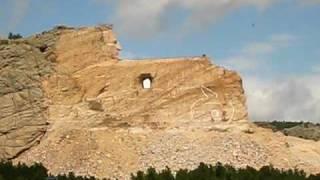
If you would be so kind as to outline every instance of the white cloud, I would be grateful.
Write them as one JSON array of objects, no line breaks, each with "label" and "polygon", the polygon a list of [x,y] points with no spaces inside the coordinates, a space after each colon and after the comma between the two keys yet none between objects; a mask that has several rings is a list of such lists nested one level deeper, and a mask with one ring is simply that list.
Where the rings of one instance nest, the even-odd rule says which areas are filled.
[{"label": "white cloud", "polygon": [[274,47],[273,43],[269,42],[254,42],[249,44],[242,50],[241,54],[252,55],[260,55],[269,54],[273,52],[274,51]]},{"label": "white cloud", "polygon": [[320,78],[320,74],[314,74],[312,75],[307,75],[303,77],[288,77],[281,80],[268,80],[249,77],[245,77],[244,83],[248,100],[248,105],[250,118],[255,121],[270,121],[275,120],[298,121],[310,121],[320,123],[320,84],[316,83],[316,80]]},{"label": "white cloud", "polygon": [[279,49],[282,48],[288,47],[291,44],[297,39],[296,37],[290,34],[285,34],[287,33],[283,34],[275,34],[270,36],[266,41],[262,42],[254,42],[250,43],[243,49],[241,53],[243,54],[252,55],[266,55],[270,54]]},{"label": "white cloud", "polygon": [[318,82],[320,78],[320,67],[314,67],[314,74],[299,74],[299,76],[291,77],[284,77],[276,79],[268,79],[258,76],[257,73],[264,69],[269,68],[267,63],[273,54],[278,52],[284,48],[286,48],[293,44],[298,38],[289,34],[276,34],[269,37],[266,41],[258,42],[253,42],[246,45],[236,53],[236,55],[220,60],[220,62],[228,67],[239,71],[243,74],[244,86],[247,96],[247,100],[250,119],[256,121],[270,121],[275,120],[298,121],[311,121],[320,123],[320,84]]},{"label": "white cloud", "polygon": [[166,26],[168,21],[172,18],[172,11],[183,10],[188,14],[177,24],[182,25],[181,28],[183,30],[191,28],[195,28],[200,29],[214,23],[226,14],[243,7],[251,7],[262,10],[271,5],[276,0],[198,0],[159,0],[150,2],[149,0],[104,0],[108,2],[112,1],[115,5],[115,9],[114,22],[116,26],[121,32],[128,33],[131,35],[144,36],[153,35],[167,28]]},{"label": "white cloud", "polygon": [[223,59],[224,60],[220,60],[221,64],[223,64],[226,68],[230,69],[234,69],[241,72],[249,72],[255,70],[259,65],[263,65],[264,63],[264,61],[256,59],[257,58],[245,56],[239,55],[240,56],[235,56]]},{"label": "white cloud", "polygon": [[284,34],[275,34],[270,37],[270,41],[275,44],[277,44],[283,46],[287,46],[293,42],[293,41],[297,40],[297,37],[292,35],[293,34],[282,33]]},{"label": "white cloud", "polygon": [[244,72],[247,71],[255,70],[260,66],[264,66],[270,55],[271,55],[276,52],[293,44],[297,38],[298,37],[292,36],[294,35],[283,33],[285,34],[275,34],[270,36],[266,41],[258,42],[252,42],[247,44],[247,45],[234,55],[220,60],[220,62],[229,68]]},{"label": "white cloud", "polygon": [[136,53],[129,51],[123,50],[125,51],[121,51],[120,57],[122,58],[120,59],[127,59],[131,60],[142,59],[146,58],[148,56],[142,55],[140,55]]},{"label": "white cloud", "polygon": [[134,35],[145,35],[145,33],[157,32],[157,31],[161,30],[163,21],[162,19],[165,15],[166,9],[168,9],[171,4],[170,0],[164,0],[152,1],[152,3],[148,0],[120,0],[116,2],[116,10],[114,20],[117,28],[122,32],[128,32]]},{"label": "white cloud", "polygon": [[318,73],[320,73],[320,63],[319,65],[315,65],[312,67],[312,71]]}]

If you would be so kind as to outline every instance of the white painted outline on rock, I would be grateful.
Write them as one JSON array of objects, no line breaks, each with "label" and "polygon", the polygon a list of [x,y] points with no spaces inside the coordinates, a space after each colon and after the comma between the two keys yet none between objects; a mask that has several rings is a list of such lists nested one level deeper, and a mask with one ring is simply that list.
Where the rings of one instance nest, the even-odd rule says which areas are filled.
[{"label": "white painted outline on rock", "polygon": [[[201,84],[200,89],[202,93],[202,95],[206,98],[202,98],[196,101],[190,106],[190,110],[191,120],[195,120],[194,113],[195,115],[195,111],[194,109],[197,104],[201,101],[204,101],[210,99],[210,98],[206,92],[205,93],[204,89],[211,93],[213,96],[214,94],[215,99],[218,99],[219,97],[218,93],[202,85]],[[235,113],[235,109],[233,103],[231,102],[227,104],[230,104],[232,108],[232,113],[231,117],[226,120],[229,122],[233,121]],[[205,103],[208,104],[217,105],[221,105],[222,107],[222,103],[218,101],[218,102]],[[212,119],[212,112],[220,112],[220,111],[216,109],[212,109],[211,111],[210,109],[210,115]]]}]

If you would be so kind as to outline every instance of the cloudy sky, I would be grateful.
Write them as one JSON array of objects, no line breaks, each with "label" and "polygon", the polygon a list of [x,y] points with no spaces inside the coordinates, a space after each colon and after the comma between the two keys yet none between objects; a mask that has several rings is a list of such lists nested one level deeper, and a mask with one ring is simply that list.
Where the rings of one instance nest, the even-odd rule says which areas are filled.
[{"label": "cloudy sky", "polygon": [[20,33],[25,36],[48,29],[58,24],[78,26],[94,25],[104,23],[114,24],[117,35],[123,48],[122,56],[129,58],[150,57],[189,56],[206,54],[212,58],[214,63],[224,66],[237,71],[243,76],[245,89],[248,96],[249,113],[252,120],[266,120],[311,121],[320,123],[320,0],[159,0],[155,1],[147,0],[19,0],[0,0],[0,36],[5,36],[10,32]]}]

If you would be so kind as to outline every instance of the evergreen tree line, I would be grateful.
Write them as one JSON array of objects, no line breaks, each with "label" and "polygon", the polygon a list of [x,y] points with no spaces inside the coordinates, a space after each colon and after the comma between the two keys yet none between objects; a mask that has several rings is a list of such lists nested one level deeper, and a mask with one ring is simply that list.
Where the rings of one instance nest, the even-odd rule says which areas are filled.
[{"label": "evergreen tree line", "polygon": [[[218,163],[215,165],[209,165],[202,163],[194,170],[181,169],[175,173],[171,171],[168,167],[161,171],[157,171],[153,168],[149,168],[146,172],[139,171],[135,174],[131,174],[131,180],[320,180],[320,174],[307,176],[305,172],[300,170],[281,170],[274,168],[271,166],[265,166],[258,170],[250,167],[243,168],[237,169],[231,166]],[[38,163],[28,166],[24,164],[20,164],[14,165],[10,162],[0,162],[0,180],[96,180],[97,178],[93,177],[75,176],[73,172],[66,175],[53,176],[49,174],[47,169],[43,165]]]},{"label": "evergreen tree line", "polygon": [[132,174],[131,177],[132,180],[320,180],[320,174],[307,176],[305,172],[301,170],[281,170],[274,168],[271,166],[264,166],[259,170],[249,167],[237,169],[231,166],[218,163],[214,166],[201,163],[196,169],[192,170],[182,169],[174,173],[167,167],[165,170],[158,172],[153,168],[149,168],[146,172],[138,171],[137,174]]},{"label": "evergreen tree line", "polygon": [[271,122],[255,122],[255,124],[261,127],[265,128],[269,128],[273,130],[275,132],[294,127],[304,124],[303,122],[294,122],[278,121],[273,121]]},{"label": "evergreen tree line", "polygon": [[9,32],[8,37],[8,39],[14,39],[12,40],[17,39],[23,38],[22,35],[18,34],[20,33],[15,34],[11,32]]},{"label": "evergreen tree line", "polygon": [[42,164],[36,163],[30,166],[25,165],[27,164],[22,164],[20,163],[16,165],[13,165],[12,162],[0,162],[0,180],[97,180],[95,179],[97,178],[93,177],[75,176],[72,172],[67,175],[63,175],[53,176],[52,175],[48,173],[48,171]]}]

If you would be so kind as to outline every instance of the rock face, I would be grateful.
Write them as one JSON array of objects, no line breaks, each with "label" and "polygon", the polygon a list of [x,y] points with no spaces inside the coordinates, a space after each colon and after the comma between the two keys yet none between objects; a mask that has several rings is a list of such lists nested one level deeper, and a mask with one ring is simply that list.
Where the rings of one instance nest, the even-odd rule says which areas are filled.
[{"label": "rock face", "polygon": [[[248,165],[259,167],[270,163],[282,168],[293,168],[298,166],[310,172],[320,172],[320,158],[319,145],[290,139],[267,132],[250,134],[242,132],[253,132],[248,121],[246,102],[241,78],[236,72],[214,65],[207,56],[193,57],[129,60],[119,58],[120,46],[109,26],[81,28],[69,28],[60,26],[50,31],[17,41],[0,40],[0,88],[0,158],[30,163],[40,161],[53,173],[64,173],[71,171],[84,175],[89,174],[101,177],[117,177],[125,180],[130,173],[151,166],[161,168],[169,165],[173,168],[192,168],[201,162],[214,163],[218,161],[229,163],[238,167]],[[309,151],[305,151],[298,147],[308,147]],[[294,156],[286,151],[295,151]],[[303,159],[307,153],[311,158]]]},{"label": "rock face", "polygon": [[[247,113],[244,94],[241,79],[235,72],[226,70],[211,63],[207,57],[198,57],[176,58],[141,60],[123,60],[119,58],[120,46],[109,26],[104,26],[89,28],[69,28],[60,26],[50,31],[20,40],[1,40],[0,51],[0,102],[0,141],[1,145],[0,158],[13,158],[39,141],[46,131],[49,123],[54,124],[60,121],[64,122],[69,121],[76,122],[86,119],[86,125],[104,127],[145,127],[153,129],[161,129],[182,127],[187,128],[201,128],[222,130],[247,128]],[[149,90],[143,88],[143,78],[149,78],[152,86]],[[72,108],[68,115],[63,114],[65,108]]]},{"label": "rock face", "polygon": [[0,123],[0,158],[12,158],[21,152],[27,149],[40,140],[40,139],[46,130],[47,114],[46,115],[47,107],[45,101],[44,93],[42,89],[42,78],[47,75],[52,71],[52,67],[47,61],[44,54],[37,48],[25,40],[21,41],[7,41],[0,45]]},{"label": "rock face", "polygon": [[[107,127],[117,127],[125,124],[130,127],[146,127],[154,129],[162,129],[175,127],[217,129],[223,131],[230,129],[239,130],[248,130],[246,101],[240,76],[235,72],[213,65],[208,57],[195,57],[139,60],[123,60],[118,57],[120,47],[111,30],[106,28],[86,28],[76,30],[64,31],[56,45],[57,62],[55,67],[56,71],[45,83],[44,87],[53,105],[50,111],[54,114],[66,105],[74,107],[81,106],[81,112],[75,111],[70,117],[73,121],[85,119],[90,123],[100,123]],[[149,78],[152,88],[143,89],[143,81]],[[65,121],[65,117],[55,117],[52,121]]]},{"label": "rock face", "polygon": [[[178,127],[193,128],[212,128],[226,130],[232,127],[239,129],[247,123],[247,113],[244,92],[242,88],[242,83],[240,78],[235,72],[229,71],[211,64],[209,59],[204,57],[195,57],[191,58],[184,58],[152,60],[124,60],[111,64],[108,63],[97,66],[88,67],[73,75],[83,91],[83,98],[95,99],[103,104],[104,109],[103,114],[119,117],[120,121],[106,122],[113,126],[126,123],[130,126],[135,127],[166,128]],[[151,89],[143,89],[143,76],[149,76],[151,80]]]}]

